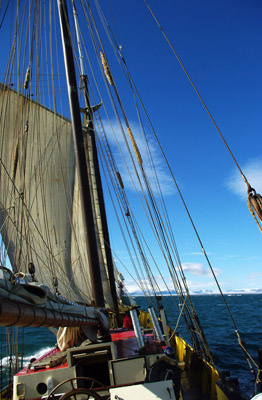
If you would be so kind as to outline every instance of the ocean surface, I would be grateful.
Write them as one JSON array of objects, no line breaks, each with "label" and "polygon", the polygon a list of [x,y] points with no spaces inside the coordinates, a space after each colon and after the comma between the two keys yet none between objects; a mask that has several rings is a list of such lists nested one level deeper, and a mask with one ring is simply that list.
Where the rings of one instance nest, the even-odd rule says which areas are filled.
[{"label": "ocean surface", "polygon": [[[250,370],[244,354],[238,343],[238,340],[233,325],[220,295],[194,295],[192,298],[203,329],[210,347],[215,362],[218,369],[226,369],[230,370],[232,376],[238,376],[241,388],[247,399],[249,399],[253,396],[255,379]],[[55,345],[56,341],[55,335],[45,328],[25,328],[20,330],[19,335],[19,342],[23,342],[18,349],[19,359],[12,358],[12,353],[15,354],[16,349],[11,349],[12,335],[15,335],[15,330],[9,328],[8,335],[5,328],[0,328],[1,337],[0,360],[1,358],[0,373],[0,381],[1,387],[6,385],[11,366],[17,362],[20,370],[22,359],[23,358],[24,367],[32,358],[37,358]],[[248,351],[257,364],[258,360],[258,349],[262,347],[262,322],[260,318],[260,311],[262,308],[262,295],[258,294],[251,295],[247,294],[237,295],[226,295],[225,297],[238,330],[244,343]],[[177,331],[187,340],[188,336],[182,318]],[[143,309],[147,309],[147,301],[145,297],[136,297],[136,302]],[[170,308],[174,307],[170,297],[165,297],[165,302]],[[174,322],[170,321],[170,325],[174,327]],[[177,310],[174,314],[178,314]]]}]

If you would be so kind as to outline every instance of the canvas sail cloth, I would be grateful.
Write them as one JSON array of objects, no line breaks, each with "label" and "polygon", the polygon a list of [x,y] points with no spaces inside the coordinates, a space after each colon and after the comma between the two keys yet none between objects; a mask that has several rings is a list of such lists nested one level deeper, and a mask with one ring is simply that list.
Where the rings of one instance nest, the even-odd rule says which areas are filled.
[{"label": "canvas sail cloth", "polygon": [[[58,284],[57,288],[60,295],[69,300],[90,304],[92,297],[90,284],[88,262],[84,239],[80,200],[76,175],[71,126],[69,121],[35,102],[0,84],[0,131],[1,135],[0,196],[0,218],[1,236],[14,273],[21,271],[27,273],[28,263],[33,262],[36,269],[36,279],[54,291],[53,281],[57,280]],[[113,304],[107,279],[107,274],[103,261],[103,256],[100,257],[106,305],[111,308]],[[100,239],[99,246],[101,246],[101,232],[96,233]]]}]

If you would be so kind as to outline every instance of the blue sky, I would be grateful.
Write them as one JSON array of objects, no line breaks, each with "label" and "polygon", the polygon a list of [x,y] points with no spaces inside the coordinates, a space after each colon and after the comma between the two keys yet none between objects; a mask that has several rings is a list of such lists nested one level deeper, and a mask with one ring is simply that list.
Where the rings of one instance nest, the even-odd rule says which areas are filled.
[{"label": "blue sky", "polygon": [[[109,21],[113,30],[117,29],[127,65],[137,87],[195,224],[203,244],[223,290],[262,289],[262,236],[247,208],[245,186],[232,160],[216,130],[146,6],[144,0],[134,1],[112,0],[111,4],[115,21]],[[251,185],[262,195],[262,54],[261,50],[262,36],[262,4],[260,0],[178,0],[151,0],[149,4],[200,93]],[[180,200],[151,134],[147,132],[154,161],[160,173],[160,178],[183,267],[187,278],[189,288],[193,291],[217,290]],[[130,292],[137,289],[129,278],[126,269],[133,273],[126,249],[120,238],[112,208],[107,203],[112,248],[119,258],[115,258],[117,266],[126,275],[126,284]],[[126,94],[122,79],[112,58],[108,55],[116,83],[142,155],[145,160],[146,151],[138,127],[135,110]],[[135,201],[136,195],[129,184],[130,180],[112,139],[112,146],[122,174],[130,201]],[[170,282],[166,269],[155,247],[154,240],[149,237],[149,243],[155,251],[155,257],[166,280]],[[142,220],[141,212],[137,217]]]},{"label": "blue sky", "polygon": [[[113,1],[117,27],[127,64],[148,111],[159,139],[174,173],[210,260],[223,290],[249,290],[262,288],[262,269],[261,234],[247,208],[245,187],[233,161],[209,118],[143,1],[129,2]],[[262,14],[262,5],[260,1],[187,1],[150,1],[150,5],[173,46],[177,52],[234,154],[248,180],[258,193],[262,194],[262,140],[261,136],[262,120],[261,112],[262,100],[262,56],[261,52],[262,34],[261,18]],[[186,216],[172,187],[167,172],[162,169],[161,180],[183,266],[191,290],[217,290],[204,259],[199,245],[192,235],[192,229],[185,220]],[[121,252],[125,260],[125,250],[112,239],[113,247]],[[161,158],[156,149],[153,158],[161,168]],[[131,291],[135,288],[126,277],[126,283]]]}]

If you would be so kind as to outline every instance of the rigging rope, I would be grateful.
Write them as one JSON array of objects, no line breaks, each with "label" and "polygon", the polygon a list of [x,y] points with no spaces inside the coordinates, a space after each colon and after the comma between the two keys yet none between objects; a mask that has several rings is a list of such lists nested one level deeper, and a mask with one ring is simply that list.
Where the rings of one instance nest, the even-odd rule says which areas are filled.
[{"label": "rigging rope", "polygon": [[[188,78],[209,115],[220,135],[237,166],[240,172],[245,183],[250,187],[245,177],[224,138],[207,107],[193,83],[174,49],[166,36],[164,32],[150,8],[145,0],[145,2],[154,18],[177,58],[181,66]],[[206,258],[212,273],[222,296],[233,324],[235,325],[234,321],[226,302],[211,265],[203,246],[194,224],[188,210],[186,206],[183,198],[168,164],[162,149],[157,138],[150,121],[149,122],[167,164],[177,188],[183,203],[185,207],[193,227],[200,243],[203,252]],[[139,96],[127,68],[126,64],[119,46],[118,48],[118,52],[127,72],[128,79],[131,84],[130,86],[133,86],[138,97],[146,114],[149,121],[149,119]],[[261,196],[252,194],[248,197],[250,197],[250,203],[253,199],[253,204],[258,205],[256,209],[259,207],[261,208]],[[202,331],[195,313],[193,311],[193,318],[194,322],[198,327],[201,336]],[[186,283],[181,264],[180,265],[180,272],[182,275],[182,280],[186,288]],[[113,35],[107,23],[104,21],[107,26],[110,32],[110,35]],[[113,42],[116,47],[116,42],[113,37]],[[146,174],[144,178],[147,183]],[[151,198],[150,190],[148,186],[149,193]],[[205,339],[203,336],[202,339],[205,343]],[[157,218],[154,223],[154,227],[157,220]],[[160,233],[162,228],[160,224]],[[192,308],[193,306],[190,300],[191,306]],[[104,14],[102,17],[105,19]],[[129,127],[128,123],[126,127]],[[99,11],[101,12],[101,7]],[[155,205],[153,205],[154,210]],[[237,329],[236,331],[239,335]],[[153,221],[152,214],[151,216]]]},{"label": "rigging rope", "polygon": [[[173,247],[169,240],[174,237],[171,231],[170,237],[166,236],[167,232],[162,220],[152,189],[149,183],[145,169],[143,168],[143,164],[140,164],[140,169],[148,196],[147,198],[138,175],[137,176],[139,184],[142,191],[149,215],[147,215],[145,208],[144,210],[148,219],[151,219],[151,226],[166,262],[176,291],[183,297],[182,287],[177,287],[178,281],[176,282],[177,271],[176,271],[168,244],[171,244],[171,248]],[[203,354],[207,354],[208,358],[211,358],[211,356],[201,327],[196,315],[192,302],[190,302],[193,309],[192,317],[190,317],[191,325],[194,323],[195,329],[193,330],[188,329],[193,336],[192,338],[198,349],[199,349],[198,341],[195,335],[196,330],[201,338],[202,343],[205,349]],[[116,88],[115,83],[113,87],[125,121],[128,132],[129,130],[129,124],[123,106]],[[98,36],[99,45],[103,48],[102,42],[95,26],[95,30]],[[131,160],[132,158],[122,127],[121,128],[123,136],[130,154]],[[127,76],[132,91],[133,91],[130,76],[126,68]],[[183,273],[181,262],[177,261],[180,274]],[[189,297],[189,292],[186,286],[185,278],[182,276],[183,282]],[[93,24],[94,20],[90,10],[89,10]],[[108,25],[103,19],[104,26],[108,27]],[[125,65],[124,58],[120,55],[122,61]],[[121,125],[118,114],[116,114],[121,127]],[[177,253],[176,247],[174,244],[175,253]],[[137,173],[134,163],[133,165],[137,175]],[[114,39],[113,43],[115,46],[116,42]],[[170,223],[167,224],[170,230]],[[115,53],[119,55],[119,50]],[[112,97],[111,99],[112,105],[113,103]],[[148,147],[148,151],[150,154],[150,150]],[[112,34],[111,29],[109,34]],[[115,105],[114,107],[116,113],[116,110]],[[101,8],[99,10],[101,13]]]},{"label": "rigging rope", "polygon": [[[262,231],[256,218],[253,212],[254,208],[260,220],[262,221],[262,199],[260,195],[257,195],[254,189],[252,189],[240,167],[236,160],[225,139],[215,121],[213,117],[207,107],[199,92],[194,84],[176,52],[173,47],[169,40],[164,31],[146,0],[144,0],[146,5],[165,38],[168,44],[172,50],[176,57],[179,63],[191,84],[204,107],[207,112],[220,136],[234,161],[243,179],[247,186],[248,194],[248,202],[249,208],[255,219],[262,233]],[[202,249],[216,283],[222,297],[228,313],[230,317],[236,332],[240,346],[250,361],[257,367],[257,365],[246,349],[242,341],[234,320],[215,274],[208,257],[203,246],[192,219],[186,206],[183,198],[181,193],[176,184],[178,190],[194,229]],[[173,177],[173,175],[169,166],[170,171]]]},{"label": "rigging rope", "polygon": [[[122,203],[123,211],[127,217],[139,250],[140,255],[148,275],[148,278],[151,283],[152,290],[155,293],[154,285],[152,281],[153,279],[159,293],[162,293],[153,274],[151,270],[148,262],[145,256],[144,250],[142,249],[141,244],[136,231],[133,221],[134,216],[129,212],[130,207],[127,203],[126,196],[124,192],[124,186],[121,177],[120,173],[116,170],[116,166],[104,129],[103,124],[98,111],[94,113],[97,124],[98,130],[104,144],[106,151],[108,159],[114,172],[116,177],[117,177],[117,181],[119,185],[122,190],[119,191],[120,195],[119,199]],[[102,150],[100,141],[99,140],[100,145],[100,149],[103,154],[103,158],[107,164],[103,150]],[[108,169],[109,176],[111,176],[112,181],[112,176]],[[136,221],[136,225],[139,229],[139,227]],[[113,182],[113,188],[115,184]],[[160,274],[161,276],[161,272],[159,269]],[[151,253],[152,259],[153,257]],[[169,291],[168,286],[167,289]]]},{"label": "rigging rope", "polygon": [[[148,3],[147,0],[144,1],[152,16],[162,33],[169,46],[177,59],[180,65],[189,81],[196,93],[198,97],[205,109],[216,129],[225,145],[233,160],[241,175],[241,176],[247,187],[248,195],[248,205],[249,207],[249,199],[251,196],[249,195],[251,186],[250,185],[241,168],[223,135],[217,124],[214,119],[206,104],[195,85],[189,75],[186,69],[174,48],[163,29]],[[262,229],[258,222],[255,216],[255,212],[262,223],[262,211],[261,196],[257,194],[251,201],[255,204],[252,208],[248,208],[255,219],[262,234]],[[258,201],[256,196],[260,196],[260,201]],[[251,189],[253,191],[255,189]]]},{"label": "rigging rope", "polygon": [[[125,215],[127,216],[126,210],[129,210],[130,206],[127,204],[127,200],[124,191],[124,187],[122,179],[120,173],[115,169],[116,167],[112,152],[109,145],[99,113],[95,113],[95,117],[98,123],[99,133],[104,143],[104,146],[106,150],[107,156],[112,168],[116,175],[118,183],[122,191],[120,191],[120,201],[122,205]],[[148,250],[153,260],[164,283],[169,294],[172,295],[163,277],[160,269],[155,261],[153,256],[146,242],[145,243]],[[162,294],[160,289],[154,276],[147,261],[143,252],[140,257],[146,262],[147,269],[149,267],[151,275],[154,280],[158,290],[158,292]],[[103,158],[107,166],[108,172],[112,181],[112,176],[108,167],[107,163],[102,146],[99,139],[98,141],[100,145],[100,150],[103,154]],[[143,285],[140,287],[143,291],[145,296],[151,301],[151,299],[147,292],[143,290]],[[131,223],[134,236],[139,240],[137,236],[135,230],[133,222],[132,225]],[[140,234],[144,240],[142,232],[140,230]],[[135,220],[137,228],[139,229],[139,226]],[[130,274],[129,270],[125,267],[129,274]],[[154,289],[152,282],[151,284],[154,292]],[[128,219],[130,223],[131,222],[129,217]],[[171,313],[170,311],[170,315],[174,318]],[[112,186],[114,187],[114,182]],[[112,253],[114,251],[111,249]],[[141,284],[143,282],[140,280]],[[173,303],[177,306],[175,302]],[[134,218],[134,215],[131,216]],[[116,208],[115,211],[116,213]],[[172,299],[173,301],[173,296]]]}]

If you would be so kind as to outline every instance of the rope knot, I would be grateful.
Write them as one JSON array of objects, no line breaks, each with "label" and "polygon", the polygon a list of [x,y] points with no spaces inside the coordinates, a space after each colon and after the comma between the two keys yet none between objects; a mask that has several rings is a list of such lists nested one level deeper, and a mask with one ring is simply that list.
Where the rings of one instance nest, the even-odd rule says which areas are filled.
[{"label": "rope knot", "polygon": [[251,187],[251,186],[248,182],[247,185],[247,192],[249,197],[251,193],[252,195],[252,192],[255,192],[256,193],[255,189]]},{"label": "rope knot", "polygon": [[255,189],[253,188],[248,184],[247,186],[248,200],[247,198],[248,207],[256,222],[261,232],[262,232],[261,225],[260,227],[259,221],[262,223],[262,198],[260,194],[257,194]]}]

